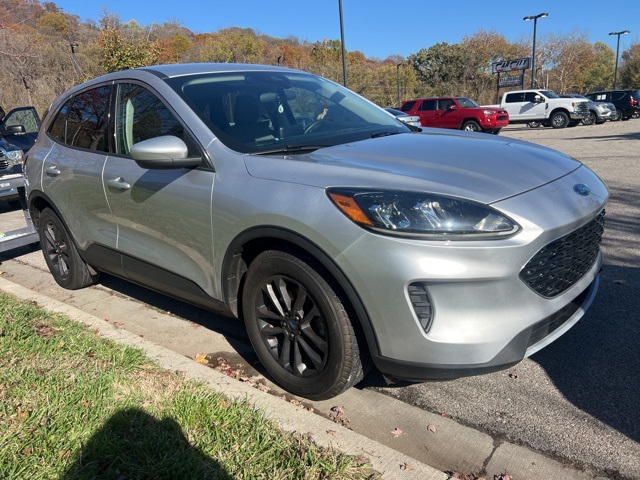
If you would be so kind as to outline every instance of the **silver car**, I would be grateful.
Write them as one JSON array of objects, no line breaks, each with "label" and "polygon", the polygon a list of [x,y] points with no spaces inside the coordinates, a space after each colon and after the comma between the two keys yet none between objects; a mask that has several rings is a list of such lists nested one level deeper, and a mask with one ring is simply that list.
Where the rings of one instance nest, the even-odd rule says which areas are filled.
[{"label": "silver car", "polygon": [[242,318],[255,351],[273,379],[294,394],[314,399],[331,398],[360,381],[372,365],[392,380],[448,379],[506,368],[539,350],[569,330],[583,315],[595,297],[602,260],[599,249],[608,189],[591,170],[563,153],[513,139],[437,129],[413,132],[382,109],[337,84],[311,74],[279,67],[229,64],[184,64],[142,68],[104,75],[74,88],[53,102],[26,163],[29,208],[40,235],[44,256],[56,282],[69,289],[87,287],[104,271],[229,316]]}]

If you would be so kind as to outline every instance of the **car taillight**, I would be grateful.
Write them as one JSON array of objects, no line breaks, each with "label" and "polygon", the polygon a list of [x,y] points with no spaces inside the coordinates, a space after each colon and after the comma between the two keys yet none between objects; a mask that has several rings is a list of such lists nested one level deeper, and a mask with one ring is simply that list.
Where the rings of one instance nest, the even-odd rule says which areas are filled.
[{"label": "car taillight", "polygon": [[638,104],[638,100],[637,100],[632,97],[630,99],[630,104],[634,106],[637,106]]}]

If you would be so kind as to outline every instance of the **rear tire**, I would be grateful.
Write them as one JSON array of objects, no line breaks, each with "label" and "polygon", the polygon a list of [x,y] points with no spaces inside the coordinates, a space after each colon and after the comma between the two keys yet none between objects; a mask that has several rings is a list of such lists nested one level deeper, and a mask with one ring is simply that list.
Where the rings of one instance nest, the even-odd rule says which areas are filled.
[{"label": "rear tire", "polygon": [[539,128],[542,126],[541,122],[535,121],[531,121],[527,123],[527,126],[530,128]]},{"label": "rear tire", "polygon": [[309,257],[278,250],[270,250],[262,253],[249,265],[242,293],[243,316],[250,340],[261,362],[277,383],[293,394],[315,400],[327,399],[338,395],[357,383],[364,377],[363,363],[359,346],[353,326],[346,309],[339,296],[339,289],[318,263]]},{"label": "rear tire", "polygon": [[89,267],[80,256],[74,242],[59,217],[50,208],[45,208],[41,213],[38,219],[38,231],[40,239],[40,244],[48,267],[56,282],[64,288],[72,290],[83,288],[93,284],[97,281],[100,275],[92,273]]}]

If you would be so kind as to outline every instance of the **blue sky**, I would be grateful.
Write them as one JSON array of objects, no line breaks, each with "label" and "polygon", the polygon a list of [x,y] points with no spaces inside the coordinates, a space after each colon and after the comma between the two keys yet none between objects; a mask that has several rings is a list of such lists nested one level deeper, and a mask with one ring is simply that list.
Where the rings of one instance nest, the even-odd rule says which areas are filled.
[{"label": "blue sky", "polygon": [[[513,42],[522,38],[530,41],[533,34],[533,21],[523,21],[523,17],[546,12],[550,15],[537,21],[537,39],[548,33],[567,34],[574,31],[587,34],[591,42],[602,41],[616,51],[616,37],[607,33],[628,30],[632,33],[620,36],[620,54],[633,43],[640,43],[640,2],[636,0],[553,0],[485,2],[468,0],[436,1],[342,0],[346,49],[362,51],[368,57],[383,59],[395,53],[404,57],[440,42],[457,43],[481,29],[494,30]],[[233,26],[253,29],[258,33],[284,38],[292,35],[304,41],[340,38],[339,0],[238,0],[234,1],[206,0],[183,0],[179,2],[160,0],[53,0],[65,13],[76,14],[83,20],[91,19],[97,22],[105,12],[118,14],[123,23],[133,19],[142,25],[175,21],[197,33],[206,33]]]}]

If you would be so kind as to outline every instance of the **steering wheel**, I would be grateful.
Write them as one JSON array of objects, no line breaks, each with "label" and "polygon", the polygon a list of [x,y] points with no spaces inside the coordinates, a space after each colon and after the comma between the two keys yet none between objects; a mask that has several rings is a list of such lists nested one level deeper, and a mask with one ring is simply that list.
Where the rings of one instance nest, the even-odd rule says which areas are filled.
[{"label": "steering wheel", "polygon": [[321,119],[314,121],[305,128],[304,133],[305,134],[311,133],[312,132],[320,128],[321,126],[322,125],[326,123],[326,120],[322,119]]}]

